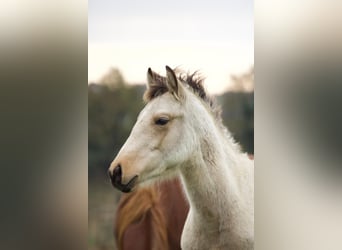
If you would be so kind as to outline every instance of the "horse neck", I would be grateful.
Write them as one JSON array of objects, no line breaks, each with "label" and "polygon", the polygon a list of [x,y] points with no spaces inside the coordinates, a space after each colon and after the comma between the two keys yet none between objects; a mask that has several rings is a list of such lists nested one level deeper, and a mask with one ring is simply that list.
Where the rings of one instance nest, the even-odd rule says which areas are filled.
[{"label": "horse neck", "polygon": [[199,147],[195,151],[191,158],[185,165],[180,168],[183,184],[190,203],[190,207],[193,213],[202,219],[215,222],[215,218],[219,221],[222,216],[227,213],[227,209],[234,208],[234,204],[238,203],[238,180],[239,170],[238,166],[241,157],[243,157],[233,142],[229,137],[227,132],[210,117],[201,128],[196,129],[198,137]]}]

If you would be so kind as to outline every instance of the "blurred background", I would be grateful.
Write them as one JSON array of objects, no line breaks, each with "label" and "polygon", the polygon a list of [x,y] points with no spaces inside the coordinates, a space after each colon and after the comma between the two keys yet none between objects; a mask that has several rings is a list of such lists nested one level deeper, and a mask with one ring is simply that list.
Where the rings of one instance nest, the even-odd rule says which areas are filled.
[{"label": "blurred background", "polygon": [[[66,0],[12,0],[0,2],[0,111],[1,117],[0,130],[1,172],[0,241],[1,249],[106,249],[114,245],[112,234],[112,221],[118,193],[111,188],[103,173],[107,167],[105,162],[95,164],[89,154],[89,182],[88,179],[88,95],[92,95],[89,83],[98,83],[113,68],[122,74],[126,90],[132,85],[144,82],[147,66],[163,75],[165,63],[172,67],[179,66],[186,70],[200,70],[207,78],[206,85],[210,93],[220,96],[232,85],[231,75],[241,76],[249,72],[253,65],[253,33],[255,33],[255,127],[255,249],[269,250],[342,249],[342,170],[341,136],[342,64],[342,2],[334,0],[271,0],[254,0],[254,12],[251,1],[187,1],[182,2]],[[115,142],[109,143],[108,158],[100,156],[102,161],[115,157]],[[98,113],[113,106],[99,107]],[[99,193],[94,182],[102,189]]]},{"label": "blurred background", "polygon": [[162,2],[153,0],[143,1],[100,1],[90,0],[89,5],[88,80],[88,153],[89,199],[88,243],[89,249],[113,249],[115,245],[113,234],[113,226],[116,206],[121,194],[112,188],[106,173],[110,164],[127,138],[143,105],[142,96],[145,90],[146,74],[148,67],[165,76],[165,66],[178,67],[190,73],[198,70],[205,79],[205,86],[209,94],[214,95],[222,108],[223,121],[235,138],[242,146],[245,152],[254,154],[254,65],[253,1],[182,1]]}]

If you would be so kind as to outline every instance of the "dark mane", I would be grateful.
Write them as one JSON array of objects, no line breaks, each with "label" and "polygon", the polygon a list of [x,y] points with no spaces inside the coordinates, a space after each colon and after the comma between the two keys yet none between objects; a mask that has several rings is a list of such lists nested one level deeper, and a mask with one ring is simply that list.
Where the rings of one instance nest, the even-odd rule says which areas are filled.
[{"label": "dark mane", "polygon": [[[190,74],[178,69],[174,69],[175,72],[179,81],[183,83],[183,85],[193,92],[197,96],[206,103],[214,115],[217,119],[221,120],[221,109],[217,106],[212,97],[208,95],[203,85],[204,79],[197,71],[191,74]],[[168,80],[164,77],[154,72],[152,76],[153,76],[154,84],[149,86],[149,88],[145,91],[144,96],[144,100],[146,103],[157,97],[162,95],[168,91],[167,85],[166,81]]]}]

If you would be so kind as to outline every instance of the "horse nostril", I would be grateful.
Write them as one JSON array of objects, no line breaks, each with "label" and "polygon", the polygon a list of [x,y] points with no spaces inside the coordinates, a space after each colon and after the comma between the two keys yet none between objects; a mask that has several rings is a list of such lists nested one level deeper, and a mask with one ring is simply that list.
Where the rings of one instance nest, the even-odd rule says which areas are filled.
[{"label": "horse nostril", "polygon": [[118,166],[116,166],[113,172],[113,176],[120,176],[121,178],[122,173],[121,166],[119,163]]},{"label": "horse nostril", "polygon": [[122,183],[122,169],[120,164],[118,164],[114,169],[113,171],[109,171],[109,175],[111,180],[112,185],[116,188],[123,192],[130,192],[135,184],[138,177],[138,175],[136,175],[132,178],[125,184]]},{"label": "horse nostril", "polygon": [[119,163],[110,174],[111,181],[114,183],[121,183],[122,171],[121,166]]}]

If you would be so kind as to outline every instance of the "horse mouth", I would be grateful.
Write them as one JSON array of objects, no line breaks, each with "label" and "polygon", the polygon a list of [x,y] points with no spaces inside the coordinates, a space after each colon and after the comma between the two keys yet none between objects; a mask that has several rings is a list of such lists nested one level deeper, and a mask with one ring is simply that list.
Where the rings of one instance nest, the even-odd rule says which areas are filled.
[{"label": "horse mouth", "polygon": [[127,193],[131,192],[135,184],[137,179],[138,179],[138,175],[135,175],[128,183],[124,184],[121,181],[121,177],[120,179],[116,179],[112,180],[112,185],[116,188],[125,193]]}]

